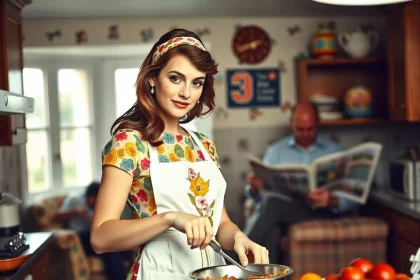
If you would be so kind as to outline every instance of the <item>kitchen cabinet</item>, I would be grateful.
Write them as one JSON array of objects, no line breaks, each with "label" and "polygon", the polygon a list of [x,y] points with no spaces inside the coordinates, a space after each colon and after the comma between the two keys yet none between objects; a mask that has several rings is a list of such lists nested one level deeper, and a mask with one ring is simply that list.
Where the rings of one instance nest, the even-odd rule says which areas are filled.
[{"label": "kitchen cabinet", "polygon": [[[309,100],[311,96],[318,94],[334,97],[340,100],[344,100],[344,95],[347,90],[356,84],[361,77],[364,85],[371,89],[373,104],[374,102],[373,116],[368,118],[346,118],[334,120],[321,120],[320,126],[346,126],[383,123],[386,119],[387,113],[387,88],[386,83],[381,82],[386,79],[387,74],[386,59],[376,57],[356,58],[338,58],[332,59],[300,59],[296,60],[296,71],[298,96],[298,101],[304,101]],[[342,111],[342,105],[339,110]]]},{"label": "kitchen cabinet", "polygon": [[[23,85],[22,72],[23,66],[22,43],[22,23],[21,10],[32,1],[30,0],[0,0],[0,89],[19,94],[23,94]],[[0,146],[6,146],[26,143],[26,139],[25,118],[23,114],[15,115],[0,115]],[[1,103],[6,101],[0,100]]]},{"label": "kitchen cabinet", "polygon": [[390,232],[388,241],[387,256],[388,262],[394,266],[397,271],[409,274],[412,263],[409,260],[411,255],[415,255],[420,245],[420,219],[405,214],[384,204],[370,199],[364,210],[365,214],[383,219],[388,224]]},{"label": "kitchen cabinet", "polygon": [[388,81],[389,91],[388,95],[389,107],[389,117],[391,120],[404,121],[420,121],[420,85],[420,0],[416,0],[401,4],[388,6],[385,10],[387,22]]}]

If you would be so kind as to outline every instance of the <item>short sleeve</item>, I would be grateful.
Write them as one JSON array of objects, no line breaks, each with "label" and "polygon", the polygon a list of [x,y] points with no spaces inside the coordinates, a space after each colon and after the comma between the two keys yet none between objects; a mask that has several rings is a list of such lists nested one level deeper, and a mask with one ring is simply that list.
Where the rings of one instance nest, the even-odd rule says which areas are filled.
[{"label": "short sleeve", "polygon": [[215,143],[209,138],[203,134],[195,132],[194,132],[200,140],[205,148],[209,154],[211,158],[216,164],[219,169],[221,169],[221,167],[218,154],[217,153]]},{"label": "short sleeve", "polygon": [[104,148],[102,154],[102,162],[103,166],[107,165],[116,167],[128,173],[134,178],[140,176],[142,166],[147,167],[151,163],[147,154],[145,142],[141,140],[140,133],[134,130],[118,130]]}]

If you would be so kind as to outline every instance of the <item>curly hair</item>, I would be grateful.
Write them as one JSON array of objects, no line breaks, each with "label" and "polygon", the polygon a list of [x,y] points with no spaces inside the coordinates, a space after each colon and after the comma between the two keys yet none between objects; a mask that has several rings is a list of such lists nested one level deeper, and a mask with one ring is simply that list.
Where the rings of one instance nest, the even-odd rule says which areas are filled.
[{"label": "curly hair", "polygon": [[179,55],[185,55],[199,71],[206,73],[205,80],[200,101],[187,115],[180,119],[180,123],[187,123],[196,118],[204,116],[212,112],[215,106],[214,76],[217,72],[217,64],[209,52],[200,49],[191,45],[180,45],[171,49],[166,52],[154,63],[152,63],[152,58],[155,51],[158,46],[175,37],[192,37],[202,42],[198,36],[193,32],[183,29],[174,29],[164,34],[154,45],[141,66],[136,82],[136,92],[137,100],[135,104],[114,122],[111,128],[111,136],[119,129],[131,129],[139,131],[142,135],[142,139],[147,141],[153,146],[158,146],[163,143],[161,136],[164,130],[164,123],[158,112],[159,106],[155,99],[154,95],[150,94],[151,87],[148,80],[153,77],[157,77],[161,71],[172,57]]}]

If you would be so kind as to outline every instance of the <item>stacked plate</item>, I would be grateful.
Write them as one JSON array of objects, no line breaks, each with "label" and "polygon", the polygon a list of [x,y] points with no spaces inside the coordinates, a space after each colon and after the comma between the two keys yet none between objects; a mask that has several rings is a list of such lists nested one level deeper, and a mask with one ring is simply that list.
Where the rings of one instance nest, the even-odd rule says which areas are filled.
[{"label": "stacked plate", "polygon": [[320,95],[315,95],[311,97],[310,97],[309,101],[313,103],[317,108],[319,112],[319,116],[321,120],[334,120],[341,119],[345,116],[343,112],[339,110],[339,102],[338,98],[330,96]]}]

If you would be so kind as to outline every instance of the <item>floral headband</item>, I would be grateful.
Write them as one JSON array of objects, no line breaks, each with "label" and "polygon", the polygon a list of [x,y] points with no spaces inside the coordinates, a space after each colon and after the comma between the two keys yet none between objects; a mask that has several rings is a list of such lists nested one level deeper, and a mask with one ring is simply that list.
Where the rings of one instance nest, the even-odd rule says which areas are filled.
[{"label": "floral headband", "polygon": [[204,51],[206,51],[206,50],[202,43],[198,40],[192,37],[175,37],[162,44],[157,47],[156,46],[156,50],[153,55],[152,60],[152,64],[156,63],[157,60],[165,53],[169,50],[180,45],[190,45],[195,46]]}]

